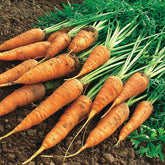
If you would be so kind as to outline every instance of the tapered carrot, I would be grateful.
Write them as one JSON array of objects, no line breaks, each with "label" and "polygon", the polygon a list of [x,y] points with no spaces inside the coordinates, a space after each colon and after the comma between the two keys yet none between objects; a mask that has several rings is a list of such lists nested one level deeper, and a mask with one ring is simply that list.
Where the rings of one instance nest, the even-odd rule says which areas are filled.
[{"label": "tapered carrot", "polygon": [[[94,70],[105,63],[106,62],[107,62],[110,57],[110,51],[112,51],[116,45],[120,43],[122,41],[132,32],[135,27],[130,30],[130,27],[128,27],[132,24],[128,24],[128,25],[119,31],[119,27],[116,28],[113,35],[111,36],[110,28],[109,27],[108,32],[105,43],[102,44],[95,47],[89,55],[87,59],[84,63],[81,70],[80,71],[78,75],[73,78],[75,78],[80,77]],[[119,40],[121,41],[118,41]]]},{"label": "tapered carrot", "polygon": [[26,85],[16,90],[10,94],[0,102],[0,116],[6,115],[7,114],[13,111],[18,107],[25,106],[33,102],[43,99],[43,98],[45,95],[46,89],[44,85],[40,83],[36,84],[28,85]]},{"label": "tapered carrot", "polygon": [[147,101],[143,101],[139,103],[135,109],[135,110],[132,116],[128,122],[121,130],[119,135],[119,139],[117,143],[117,144],[121,141],[125,139],[128,135],[136,129],[145,121],[146,121],[151,114],[153,110],[153,106],[151,102]]},{"label": "tapered carrot", "polygon": [[76,155],[87,148],[92,147],[98,144],[113,134],[120,125],[128,118],[129,114],[129,109],[128,105],[124,102],[114,107],[113,108],[110,112],[106,114],[106,116],[100,120],[96,126],[90,133],[87,139],[86,140],[85,144],[80,148],[80,150],[73,154],[66,156],[67,157],[71,157]]},{"label": "tapered carrot", "polygon": [[84,95],[81,95],[80,97],[76,99],[62,115],[57,123],[53,128],[46,136],[39,150],[32,155],[28,160],[23,163],[24,164],[28,163],[44,150],[48,149],[54,146],[66,137],[71,130],[88,115],[89,112],[91,107],[92,101],[90,98]]},{"label": "tapered carrot", "polygon": [[65,82],[52,93],[46,100],[42,101],[40,105],[34,109],[31,113],[24,118],[19,125],[18,125],[10,132],[6,135],[0,138],[0,140],[9,136],[14,133],[19,132],[23,130],[25,130],[31,127],[40,123],[56,112],[61,108],[67,104],[71,102],[77,98],[82,94],[83,90],[83,85],[80,80],[76,79],[72,79],[74,80],[69,80]]},{"label": "tapered carrot", "polygon": [[44,31],[39,28],[34,28],[19,35],[6,41],[2,44],[0,46],[0,51],[4,51],[13,49],[18,47],[23,46],[37,42],[42,41],[44,39],[45,35]]},{"label": "tapered carrot", "polygon": [[0,74],[0,84],[3,84],[14,81],[20,77],[26,72],[30,69],[35,65],[38,64],[38,63],[39,62],[34,59],[30,59],[26,60],[14,67],[5,72]]},{"label": "tapered carrot", "polygon": [[120,93],[115,99],[113,102],[113,106],[117,105],[131,97],[139,94],[146,90],[149,84],[149,79],[145,73],[143,72],[138,72],[134,74],[126,81],[126,82],[123,87],[122,91]]},{"label": "tapered carrot", "polygon": [[44,41],[41,42],[39,42],[31,44],[24,46],[19,47],[11,50],[0,53],[0,60],[10,61],[17,60],[24,60],[32,58],[40,58],[45,56],[48,46],[49,48],[50,42]]},{"label": "tapered carrot", "polygon": [[53,79],[61,78],[61,77],[69,75],[67,74],[71,74],[76,73],[79,67],[79,64],[77,59],[76,56],[65,54],[61,54],[61,55],[54,57],[34,67],[27,72],[23,74],[20,78],[15,81],[5,84],[1,84],[0,87],[7,86],[15,84],[32,84],[47,81]]},{"label": "tapered carrot", "polygon": [[49,35],[49,37],[47,39],[48,42],[52,42],[57,36],[63,33],[66,33],[68,31],[65,29],[61,30],[56,31]]},{"label": "tapered carrot", "polygon": [[97,40],[98,34],[97,30],[92,26],[87,26],[83,28],[77,33],[77,35],[76,36],[69,45],[68,48],[68,50],[74,52],[72,53],[77,53],[81,51],[86,49],[87,48],[94,42]]},{"label": "tapered carrot", "polygon": [[62,33],[57,36],[55,38],[51,43],[51,44],[48,48],[46,53],[46,57],[45,55],[44,59],[52,57],[56,55],[63,50],[68,46],[71,40],[71,38],[69,34],[67,33]]}]

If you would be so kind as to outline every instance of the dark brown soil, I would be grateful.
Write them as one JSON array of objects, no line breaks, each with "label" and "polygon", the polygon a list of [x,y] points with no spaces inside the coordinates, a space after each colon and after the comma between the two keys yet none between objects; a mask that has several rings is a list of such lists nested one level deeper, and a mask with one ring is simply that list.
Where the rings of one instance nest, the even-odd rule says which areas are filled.
[{"label": "dark brown soil", "polygon": [[[43,15],[51,11],[55,11],[55,7],[62,8],[62,3],[66,3],[66,0],[0,0],[0,44],[4,41],[32,28],[32,23],[36,22],[38,17]],[[64,164],[69,165],[101,165],[99,164],[108,165],[159,165],[163,164],[160,160],[154,159],[150,159],[146,157],[139,157],[135,152],[129,140],[123,141],[118,147],[114,148],[112,147],[117,141],[118,134],[120,129],[111,136],[100,144],[94,147],[87,149],[75,157],[66,159]],[[61,111],[55,114],[42,123],[37,126],[35,126],[28,130],[17,133],[5,139],[0,142],[0,165],[19,165],[31,156],[40,146],[43,140],[46,135],[57,121],[59,117],[63,111],[63,108]],[[62,155],[64,155],[67,148],[73,137],[76,133],[82,124],[81,122],[61,143],[50,149],[45,151],[29,163],[29,165],[62,165]],[[32,104],[25,107],[19,108],[15,111],[10,114],[0,118],[0,137],[6,134],[14,128],[35,106],[39,104],[39,102]],[[18,86],[6,87],[0,89],[0,100],[1,100],[14,90],[20,87],[19,84]],[[0,73],[1,73],[14,66],[18,64],[15,60],[14,62],[0,61]],[[82,143],[83,131],[78,137],[74,144],[68,152],[72,153],[76,152],[81,146]],[[87,136],[90,131],[94,126],[97,120],[97,116],[89,125],[85,135]],[[52,158],[44,158],[40,156],[43,155],[59,155]],[[70,0],[71,4],[73,2],[77,3],[82,1],[79,0]],[[48,95],[53,91],[50,91],[46,94]]]}]

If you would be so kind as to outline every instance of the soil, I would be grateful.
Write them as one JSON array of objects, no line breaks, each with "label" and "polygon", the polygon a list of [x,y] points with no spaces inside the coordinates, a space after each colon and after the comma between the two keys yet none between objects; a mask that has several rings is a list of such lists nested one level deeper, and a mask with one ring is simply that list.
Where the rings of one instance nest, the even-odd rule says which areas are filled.
[{"label": "soil", "polygon": [[[67,0],[0,0],[0,44],[6,40],[11,38],[23,32],[32,28],[32,23],[36,23],[38,16],[42,16],[46,13],[48,13],[51,11],[55,12],[55,7],[62,9],[62,3],[66,4]],[[111,165],[159,165],[164,164],[158,159],[152,159],[145,157],[141,157],[136,153],[128,139],[120,143],[121,144],[113,149],[113,145],[117,142],[117,138],[120,130],[120,127],[113,135],[98,145],[91,148],[87,149],[75,157],[66,159],[64,163],[66,165]],[[50,117],[46,120],[40,124],[29,129],[13,135],[5,139],[0,142],[0,165],[19,165],[30,157],[40,146],[44,138],[58,120],[59,117],[67,106],[58,112]],[[73,129],[65,139],[54,147],[50,149],[46,150],[29,163],[29,165],[61,165],[63,160],[61,156],[65,154],[65,152],[72,139],[83,123],[82,121],[74,130]],[[0,118],[0,137],[6,134],[10,131],[33,109],[40,103],[38,102],[29,105],[25,107],[17,108],[17,110],[5,116]],[[0,61],[0,73],[1,73],[11,68],[19,63],[18,61],[14,61],[10,62],[6,61]],[[0,101],[4,98],[10,93],[16,89],[20,87],[20,84],[15,86],[2,88],[0,90]],[[69,151],[70,153],[74,153],[81,147],[82,143],[82,138],[84,134],[83,131],[77,138],[73,145]],[[85,138],[89,133],[91,129],[95,126],[96,122],[99,117],[98,116],[92,120],[87,129],[85,134]],[[83,1],[77,0],[70,0],[71,3],[79,3]],[[54,157],[45,158],[40,155],[54,155]],[[48,91],[46,97],[53,91]]]}]

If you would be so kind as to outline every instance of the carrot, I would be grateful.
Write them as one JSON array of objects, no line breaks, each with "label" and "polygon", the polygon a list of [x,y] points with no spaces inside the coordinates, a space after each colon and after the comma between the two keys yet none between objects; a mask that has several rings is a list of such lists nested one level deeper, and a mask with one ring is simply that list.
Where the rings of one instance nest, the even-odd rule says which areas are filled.
[{"label": "carrot", "polygon": [[119,135],[119,139],[117,143],[117,144],[121,141],[125,139],[129,134],[139,127],[142,123],[148,119],[151,114],[153,110],[153,106],[151,102],[147,101],[143,101],[139,103],[135,109],[135,110],[132,116],[128,122],[121,130]]},{"label": "carrot", "polygon": [[15,81],[5,84],[1,84],[0,87],[7,86],[15,84],[32,84],[47,81],[53,79],[61,78],[61,77],[69,75],[67,74],[72,74],[78,70],[79,66],[78,60],[77,60],[76,56],[64,54],[60,54],[62,55],[57,56],[46,61],[34,67],[27,72],[23,74],[20,78]]},{"label": "carrot", "polygon": [[52,42],[57,36],[63,33],[66,33],[68,31],[65,29],[61,30],[56,31],[49,35],[49,37],[47,39],[48,42]]},{"label": "carrot", "polygon": [[63,50],[68,46],[71,40],[71,38],[69,34],[68,33],[64,33],[64,32],[60,34],[59,33],[51,43],[52,44],[48,47],[45,58],[44,59],[52,57],[56,55]]},{"label": "carrot", "polygon": [[45,95],[46,89],[44,85],[40,83],[38,84],[26,85],[16,90],[10,94],[0,102],[0,116],[6,115],[7,114],[13,111],[18,107],[25,106],[33,102],[43,99],[43,98]]},{"label": "carrot", "polygon": [[[79,131],[76,136],[81,132],[81,131],[89,122],[95,115],[99,114],[99,113],[104,107],[112,102],[117,95],[121,92],[123,85],[122,81],[116,76],[109,76],[105,81],[103,84],[103,85],[96,96],[92,104],[91,110],[86,121]],[[89,96],[90,98],[91,92],[93,92],[93,89],[90,89],[92,90],[88,92],[87,96]],[[95,90],[96,92],[96,89]]]},{"label": "carrot", "polygon": [[106,116],[100,120],[96,126],[91,132],[86,140],[85,144],[75,153],[67,156],[65,157],[71,157],[76,155],[87,148],[92,147],[98,144],[113,134],[120,125],[128,118],[129,114],[129,109],[128,105],[124,102],[114,107],[113,108],[110,112],[106,114]]},{"label": "carrot", "polygon": [[34,109],[31,113],[24,118],[20,124],[16,126],[13,130],[6,135],[0,138],[0,140],[11,135],[11,134],[25,130],[31,127],[40,123],[56,112],[61,108],[71,102],[77,98],[82,94],[83,90],[83,86],[81,82],[77,79],[72,79],[74,80],[70,80],[66,81],[59,87],[45,100],[41,102],[39,106]]},{"label": "carrot", "polygon": [[23,46],[37,42],[42,41],[44,39],[45,35],[44,31],[39,28],[34,28],[19,35],[6,41],[2,44],[0,46],[0,51],[4,51],[14,49],[18,47]]},{"label": "carrot", "polygon": [[131,97],[139,94],[146,90],[149,84],[149,79],[145,73],[143,72],[138,72],[136,73],[135,73],[128,79],[124,85],[122,90],[119,95],[115,98],[113,102],[112,107],[121,103]]},{"label": "carrot", "polygon": [[81,51],[86,49],[87,48],[94,42],[97,40],[98,34],[97,30],[92,26],[87,26],[83,28],[77,33],[77,35],[76,36],[69,45],[68,48],[68,50],[74,52],[72,53],[77,53]]},{"label": "carrot", "polygon": [[14,81],[20,77],[26,72],[32,68],[32,67],[38,63],[39,62],[34,59],[29,59],[27,60],[26,60],[14,67],[5,72],[0,74],[0,84],[3,84]]},{"label": "carrot", "polygon": [[10,61],[17,60],[24,60],[32,58],[40,58],[44,56],[45,56],[47,49],[50,44],[50,42],[44,41],[40,42],[39,42],[31,44],[24,46],[19,47],[11,50],[0,53],[0,60]]},{"label": "carrot", "polygon": [[103,64],[109,59],[110,55],[110,51],[107,47],[103,45],[100,45],[98,46],[92,50],[92,51],[87,59],[83,65],[82,68],[77,76],[74,77],[79,77],[88,73],[99,67],[99,66]]},{"label": "carrot", "polygon": [[71,130],[87,116],[90,110],[91,104],[92,104],[92,100],[88,97],[84,95],[81,95],[80,97],[76,99],[62,115],[57,123],[53,128],[47,135],[43,141],[42,145],[41,146],[38,151],[33,154],[28,160],[23,163],[24,164],[28,163],[29,162],[39,154],[43,151],[50,148],[54,146],[66,137]]},{"label": "carrot", "polygon": [[[94,70],[105,63],[106,62],[107,62],[110,57],[111,53],[109,52],[113,50],[115,46],[125,39],[131,32],[135,27],[131,30],[128,27],[132,24],[128,24],[128,25],[119,31],[119,27],[116,28],[113,35],[111,36],[110,28],[108,29],[108,33],[106,39],[106,41],[102,44],[95,47],[89,55],[87,59],[83,65],[82,68],[77,76],[73,77],[75,78],[80,77]],[[119,40],[121,41],[118,41]],[[81,58],[81,55],[80,56]]]}]

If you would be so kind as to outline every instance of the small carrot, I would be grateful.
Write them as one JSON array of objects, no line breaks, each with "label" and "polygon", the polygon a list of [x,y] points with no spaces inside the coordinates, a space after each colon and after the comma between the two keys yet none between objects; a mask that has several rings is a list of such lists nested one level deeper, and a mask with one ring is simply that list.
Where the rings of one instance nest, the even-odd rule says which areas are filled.
[{"label": "small carrot", "polygon": [[[130,24],[128,25],[119,31],[119,27],[116,28],[113,35],[111,36],[110,28],[109,27],[108,32],[105,43],[102,44],[95,47],[89,55],[87,59],[83,65],[82,68],[77,76],[75,76],[75,78],[80,77],[94,70],[105,63],[106,62],[107,62],[110,57],[111,53],[109,52],[112,51],[114,47],[127,37],[132,31],[135,27],[130,30],[130,27],[128,27],[132,24]],[[120,40],[120,41],[117,40],[121,39]],[[122,40],[121,38],[122,35]]]},{"label": "small carrot", "polygon": [[0,53],[0,60],[10,61],[17,60],[24,60],[32,58],[40,58],[44,56],[45,56],[48,46],[49,48],[50,42],[44,41],[40,42],[39,42],[31,44],[24,46],[19,47],[11,50]]},{"label": "small carrot", "polygon": [[[154,86],[154,89],[148,91],[146,95],[147,95],[148,98],[144,101],[142,101],[136,106],[134,111],[133,114],[130,119],[127,123],[121,130],[119,136],[118,141],[116,145],[120,143],[120,141],[124,140],[128,135],[136,129],[141,126],[141,124],[145,122],[149,117],[153,111],[153,105],[157,100],[162,98],[165,91],[165,84],[163,83],[161,84],[156,85],[158,86]],[[131,104],[136,101],[129,99],[131,100],[130,103]],[[128,102],[129,104],[129,101]]]},{"label": "small carrot", "polygon": [[18,107],[25,106],[33,102],[43,99],[43,98],[45,95],[46,89],[44,85],[40,83],[38,84],[26,85],[16,90],[10,94],[0,102],[0,116],[6,115],[7,114],[13,111]]},{"label": "small carrot", "polygon": [[50,148],[54,146],[66,137],[71,130],[87,116],[90,110],[91,104],[92,104],[92,100],[88,97],[84,95],[81,95],[80,97],[76,99],[62,115],[57,123],[53,128],[47,135],[43,141],[42,145],[41,146],[38,151],[33,154],[28,160],[23,163],[24,164],[28,163],[29,162],[33,159],[39,154],[43,151]]},{"label": "small carrot", "polygon": [[125,139],[129,134],[139,127],[142,123],[148,119],[151,114],[153,110],[153,106],[151,102],[147,101],[143,101],[139,103],[135,109],[135,110],[132,116],[128,122],[121,130],[119,135],[119,139],[117,143],[117,144],[121,141]]},{"label": "small carrot", "polygon": [[66,33],[68,31],[65,29],[61,30],[58,30],[49,35],[49,37],[47,39],[48,42],[52,42],[57,36],[63,33]]},{"label": "small carrot", "polygon": [[5,72],[0,74],[0,84],[3,84],[14,81],[20,77],[26,72],[31,69],[34,65],[39,64],[37,63],[39,62],[34,59],[30,59],[26,60],[14,67]]},{"label": "small carrot", "polygon": [[71,51],[76,54],[77,53],[81,51],[86,49],[87,48],[94,42],[97,40],[98,34],[97,30],[92,26],[87,26],[83,28],[82,28],[77,34],[76,36],[69,45],[68,48],[69,51]]},{"label": "small carrot", "polygon": [[78,69],[79,67],[79,63],[77,58],[76,57],[76,56],[65,54],[61,54],[61,55],[54,57],[34,67],[27,72],[23,74],[20,78],[15,81],[5,84],[1,84],[0,87],[7,86],[15,84],[32,84],[47,81],[53,79],[61,78],[61,77],[69,75],[67,74],[71,74],[75,73]]},{"label": "small carrot", "polygon": [[40,123],[56,112],[61,108],[79,97],[82,94],[83,90],[83,86],[80,80],[76,79],[72,79],[74,80],[70,80],[66,81],[51,94],[48,98],[41,102],[39,106],[35,108],[32,112],[23,119],[20,124],[16,126],[13,130],[6,135],[0,138],[0,140],[9,136],[14,133],[19,132],[23,130],[25,130],[31,127]]},{"label": "small carrot", "polygon": [[68,46],[71,40],[71,38],[69,34],[68,33],[64,33],[64,32],[62,33],[55,37],[55,38],[51,43],[46,52],[46,57],[45,55],[44,59],[52,57],[56,55],[63,50]]},{"label": "small carrot", "polygon": [[42,41],[44,39],[45,35],[44,31],[39,28],[34,28],[19,35],[6,41],[2,44],[0,46],[0,51],[4,51],[14,49],[18,47],[23,46],[37,42]]},{"label": "small carrot", "polygon": [[122,102],[133,96],[137,95],[141,93],[146,90],[149,84],[149,79],[145,73],[143,72],[139,72],[135,73],[128,79],[124,85],[122,90],[118,96],[114,99],[112,107],[113,106],[114,106],[121,103]]},{"label": "small carrot", "polygon": [[80,150],[73,154],[66,156],[67,157],[71,157],[76,155],[87,148],[92,147],[98,144],[113,134],[120,125],[128,118],[129,114],[129,109],[128,105],[124,102],[114,107],[113,108],[110,112],[106,114],[106,116],[100,120],[96,126],[91,132],[86,140],[85,144],[80,148]]}]

